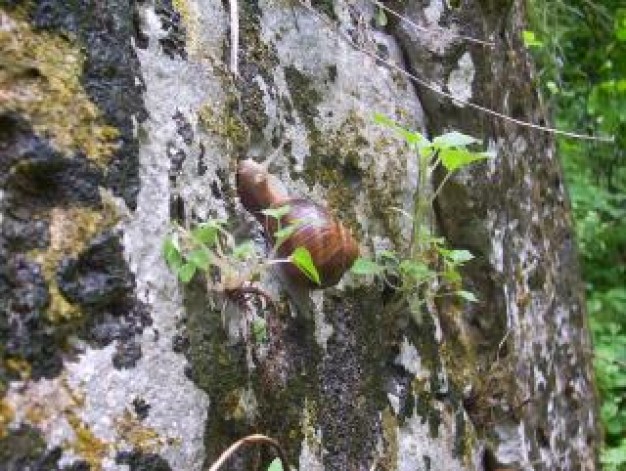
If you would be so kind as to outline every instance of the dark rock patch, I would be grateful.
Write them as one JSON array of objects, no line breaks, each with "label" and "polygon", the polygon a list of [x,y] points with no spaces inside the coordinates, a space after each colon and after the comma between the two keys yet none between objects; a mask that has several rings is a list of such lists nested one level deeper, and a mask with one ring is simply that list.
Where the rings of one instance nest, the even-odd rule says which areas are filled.
[{"label": "dark rock patch", "polygon": [[134,280],[123,256],[123,250],[119,237],[111,232],[107,232],[96,237],[82,253],[76,258],[65,258],[59,265],[57,272],[57,279],[59,287],[64,296],[71,302],[76,303],[86,308],[105,308],[131,295],[134,287]]},{"label": "dark rock patch", "polygon": [[185,48],[186,44],[186,29],[182,21],[181,15],[174,7],[171,0],[157,0],[155,10],[161,21],[161,25],[166,34],[158,40],[164,52],[172,59],[179,57],[183,59],[187,59],[187,53]]},{"label": "dark rock patch", "polygon": [[22,425],[18,428],[10,431],[2,438],[0,438],[0,471],[7,471],[89,471],[90,467],[85,461],[78,461],[70,465],[61,468],[58,463],[63,451],[58,447],[48,450],[44,439],[37,430],[27,425]]},{"label": "dark rock patch", "polygon": [[86,57],[82,81],[86,91],[92,101],[98,105],[107,122],[120,132],[119,145],[110,162],[106,174],[106,185],[123,198],[131,209],[136,208],[136,198],[139,187],[138,164],[138,143],[134,133],[133,119],[141,123],[147,116],[142,95],[144,88],[141,78],[140,65],[132,44],[132,38],[141,34],[136,13],[129,14],[129,5],[135,13],[136,4],[134,0],[111,0],[104,2],[97,0],[83,0],[75,2],[60,2],[53,0],[36,0],[31,3],[31,19],[35,27],[67,34],[77,38],[84,46]]},{"label": "dark rock patch", "polygon": [[116,460],[116,464],[124,464],[128,465],[131,471],[171,471],[171,468],[168,462],[160,456],[156,454],[143,452],[139,450],[135,450],[131,451],[118,453]]}]

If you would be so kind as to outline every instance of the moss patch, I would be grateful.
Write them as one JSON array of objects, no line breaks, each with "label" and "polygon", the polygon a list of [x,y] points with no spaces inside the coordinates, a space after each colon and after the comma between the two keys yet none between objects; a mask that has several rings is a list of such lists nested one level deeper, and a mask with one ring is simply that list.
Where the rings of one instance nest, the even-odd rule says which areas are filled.
[{"label": "moss patch", "polygon": [[228,106],[220,109],[213,108],[213,103],[207,103],[198,110],[198,116],[200,124],[210,133],[225,140],[233,146],[236,153],[244,153],[249,146],[250,138],[250,131],[248,127],[241,117]]},{"label": "moss patch", "polygon": [[[205,443],[207,454],[207,463],[211,462],[227,447],[235,440],[250,433],[250,424],[245,420],[236,420],[240,416],[236,412],[239,402],[233,391],[238,391],[247,384],[245,349],[244,345],[230,344],[224,330],[220,308],[212,307],[213,303],[207,298],[205,288],[197,279],[185,288],[185,311],[188,315],[185,334],[188,339],[189,348],[186,352],[191,365],[188,376],[202,389],[208,393],[211,401],[211,411],[206,422]],[[223,303],[215,302],[221,307]]]},{"label": "moss patch", "polygon": [[[324,133],[315,127],[315,117],[310,110],[317,99],[314,91],[297,106],[308,107],[305,121],[308,130],[311,155],[306,159],[303,177],[309,187],[319,183],[326,191],[326,204],[347,224],[358,237],[362,233],[353,202],[354,194],[364,188],[366,192],[365,201],[371,202],[367,212],[368,216],[381,224],[390,240],[401,250],[405,244],[401,231],[403,222],[402,215],[389,208],[402,206],[402,185],[398,183],[405,173],[405,163],[406,155],[387,159],[386,164],[382,170],[371,163],[385,159],[390,152],[401,152],[394,141],[383,137],[372,142],[367,133],[367,123],[357,110],[351,110],[337,129]],[[307,88],[298,88],[300,94]],[[306,85],[306,80],[298,82]]]},{"label": "moss patch", "polygon": [[47,446],[41,434],[35,429],[25,425],[21,425],[17,430],[12,430],[3,436],[0,436],[0,468],[4,470],[43,469],[58,469],[57,462],[61,454],[55,454],[53,450],[48,454],[46,450]]},{"label": "moss patch", "polygon": [[13,408],[6,400],[2,399],[0,401],[0,439],[6,438],[8,431],[8,427],[13,420],[15,413]]},{"label": "moss patch", "polygon": [[157,453],[168,441],[167,437],[163,437],[153,428],[142,424],[136,415],[129,410],[125,410],[121,417],[115,418],[115,427],[121,440],[132,446],[133,449],[145,453]]},{"label": "moss patch", "polygon": [[0,111],[18,111],[27,116],[38,135],[48,136],[58,150],[69,153],[80,151],[101,166],[105,166],[118,146],[119,131],[105,122],[96,106],[89,98],[80,82],[84,61],[80,48],[59,35],[33,30],[27,22],[0,11],[0,22],[4,25],[0,34]]},{"label": "moss patch", "polygon": [[109,445],[99,439],[83,421],[73,412],[67,412],[66,417],[75,434],[75,440],[68,442],[65,447],[69,449],[85,460],[89,464],[91,471],[98,471],[102,469],[102,460],[107,456],[109,449]]},{"label": "moss patch", "polygon": [[381,414],[382,428],[385,450],[384,454],[380,462],[383,468],[392,470],[397,468],[397,462],[399,454],[398,429],[398,422],[390,407],[386,407]]},{"label": "moss patch", "polygon": [[313,80],[301,72],[295,66],[289,66],[284,69],[285,77],[292,101],[295,107],[310,133],[315,132],[315,120],[319,115],[317,108],[322,99],[321,95],[313,86]]},{"label": "moss patch", "polygon": [[389,405],[385,392],[389,374],[384,367],[386,360],[392,358],[394,353],[390,345],[384,342],[380,331],[385,331],[385,337],[395,335],[385,329],[380,296],[371,289],[361,288],[339,294],[328,291],[325,297],[323,310],[326,314],[326,321],[332,325],[333,331],[327,342],[327,351],[320,366],[319,379],[320,383],[319,420],[323,443],[325,468],[331,470],[356,469],[369,469],[381,432],[379,413]]}]

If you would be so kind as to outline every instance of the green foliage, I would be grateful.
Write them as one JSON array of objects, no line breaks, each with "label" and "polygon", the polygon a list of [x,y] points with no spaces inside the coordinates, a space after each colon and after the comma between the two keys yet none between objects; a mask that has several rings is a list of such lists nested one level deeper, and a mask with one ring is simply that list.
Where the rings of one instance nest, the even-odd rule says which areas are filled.
[{"label": "green foliage", "polygon": [[254,337],[256,343],[265,343],[268,338],[267,327],[267,323],[264,319],[260,318],[253,321],[252,326],[252,333]]},{"label": "green foliage", "polygon": [[531,49],[540,66],[538,84],[556,111],[556,121],[560,128],[585,129],[591,134],[614,136],[615,144],[589,143],[560,139],[559,148],[571,197],[584,278],[587,288],[588,309],[594,344],[596,378],[602,399],[601,416],[605,431],[605,445],[601,458],[605,471],[626,471],[626,278],[626,9],[622,0],[531,0],[530,24],[539,44]]},{"label": "green foliage", "polygon": [[294,250],[289,259],[296,267],[311,280],[318,285],[321,285],[320,277],[312,259],[311,255],[307,249],[303,247],[299,247]]},{"label": "green foliage", "polygon": [[[434,236],[430,223],[431,205],[445,184],[453,173],[474,163],[490,157],[488,153],[471,150],[468,146],[478,144],[479,140],[455,131],[434,138],[432,142],[418,132],[407,130],[385,116],[376,113],[374,117],[375,122],[391,129],[403,138],[414,151],[419,163],[419,175],[418,190],[414,196],[414,213],[410,214],[397,210],[411,220],[413,227],[411,239],[405,252],[400,253],[384,250],[377,252],[372,259],[358,258],[351,270],[354,275],[377,275],[388,285],[396,289],[402,299],[407,299],[412,309],[416,309],[430,297],[453,295],[465,301],[476,302],[476,297],[470,292],[460,289],[462,282],[459,268],[474,257],[468,250],[454,250],[446,248],[444,238]],[[429,188],[434,172],[439,166],[447,172],[435,192],[429,193],[424,189]],[[432,291],[436,285],[437,293]]]},{"label": "green foliage", "polygon": [[543,46],[543,42],[537,39],[537,37],[533,31],[531,31],[525,30],[524,32],[523,30],[522,38],[525,46],[529,48],[536,47],[541,47]]},{"label": "green foliage", "polygon": [[382,8],[378,7],[376,11],[375,17],[376,21],[378,27],[383,28],[387,26],[388,22],[387,16]]},{"label": "green foliage", "polygon": [[299,221],[284,228],[280,228],[280,220],[289,210],[288,205],[283,207],[265,210],[264,215],[278,220],[278,229],[274,234],[275,243],[269,255],[264,255],[257,252],[254,244],[249,240],[236,244],[233,236],[225,228],[227,223],[222,220],[209,220],[189,230],[176,225],[172,234],[165,239],[163,247],[163,256],[169,267],[182,283],[189,283],[197,272],[211,273],[211,270],[219,271],[222,282],[217,288],[225,290],[235,289],[245,283],[258,280],[262,271],[271,265],[282,263],[291,263],[315,283],[321,284],[319,275],[308,249],[298,246],[287,259],[274,259],[277,249],[303,222]]}]

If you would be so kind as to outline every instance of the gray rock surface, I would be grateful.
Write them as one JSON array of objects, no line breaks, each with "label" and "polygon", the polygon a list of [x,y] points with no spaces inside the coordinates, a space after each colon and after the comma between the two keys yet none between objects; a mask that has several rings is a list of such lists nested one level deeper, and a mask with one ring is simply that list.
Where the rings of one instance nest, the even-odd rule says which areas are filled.
[{"label": "gray rock surface", "polygon": [[[226,1],[184,0],[53,2],[0,2],[0,55],[12,60],[0,83],[0,179],[0,470],[205,470],[230,443],[249,433],[265,433],[281,441],[291,463],[300,470],[393,470],[596,469],[597,427],[588,341],[566,198],[551,137],[484,116],[461,102],[471,101],[530,122],[542,117],[520,38],[522,11],[517,3],[471,1],[458,8],[437,0],[392,5],[415,24],[387,15],[387,27],[377,25],[378,8],[368,0],[301,3],[272,0],[239,3],[238,75],[229,70],[232,25]],[[389,313],[390,293],[373,280],[346,276],[338,286],[321,292],[302,293],[271,271],[259,281],[280,307],[269,315],[255,304],[243,309],[197,278],[182,286],[164,263],[161,246],[173,223],[188,226],[208,218],[226,218],[233,233],[264,246],[262,231],[237,200],[234,172],[238,158],[273,159],[270,169],[290,192],[329,206],[355,233],[365,255],[381,249],[406,250],[412,224],[396,207],[410,214],[417,185],[417,162],[406,144],[372,119],[377,112],[432,137],[454,129],[482,138],[497,157],[452,179],[436,202],[433,219],[452,247],[470,249],[476,257],[464,272],[464,282],[481,300],[475,306],[448,302],[429,305],[419,323],[406,312]],[[250,469],[271,457],[247,451],[232,458],[227,469]],[[458,101],[452,101],[416,85],[388,63],[411,71]],[[269,337],[265,343],[253,343],[247,333],[258,318],[266,317]],[[460,34],[496,41],[494,49],[463,39]],[[508,50],[516,50],[518,59],[510,64]]]}]

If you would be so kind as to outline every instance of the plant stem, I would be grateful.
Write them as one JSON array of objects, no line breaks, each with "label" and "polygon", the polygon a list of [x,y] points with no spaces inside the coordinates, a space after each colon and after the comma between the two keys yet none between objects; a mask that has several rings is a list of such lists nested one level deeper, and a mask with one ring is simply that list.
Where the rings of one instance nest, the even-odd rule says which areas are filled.
[{"label": "plant stem", "polygon": [[419,260],[425,249],[422,243],[422,236],[425,231],[423,229],[428,227],[424,220],[428,217],[431,202],[427,195],[427,189],[430,182],[430,178],[429,163],[432,159],[434,155],[432,154],[428,156],[419,156],[419,166],[418,187],[415,193],[414,202],[413,233],[409,251],[411,260]]}]

